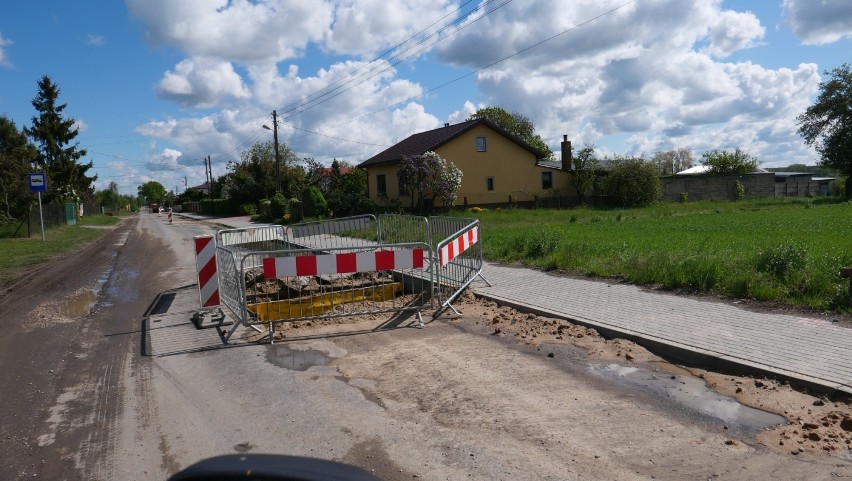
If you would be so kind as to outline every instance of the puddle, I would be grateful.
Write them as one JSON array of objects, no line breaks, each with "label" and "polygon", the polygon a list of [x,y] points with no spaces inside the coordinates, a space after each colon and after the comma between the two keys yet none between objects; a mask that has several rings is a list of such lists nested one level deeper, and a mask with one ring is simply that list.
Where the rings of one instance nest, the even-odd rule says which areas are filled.
[{"label": "puddle", "polygon": [[685,370],[677,369],[677,373],[662,371],[653,371],[631,366],[625,366],[614,364],[591,364],[589,368],[591,372],[599,376],[661,393],[678,403],[706,415],[722,420],[727,424],[749,430],[759,430],[787,423],[782,416],[746,406],[731,397],[720,394],[707,387],[703,380],[692,376]]},{"label": "puddle", "polygon": [[84,289],[79,291],[72,296],[58,303],[57,308],[57,313],[70,319],[80,319],[90,314],[97,304],[98,298],[98,292],[93,289]]},{"label": "puddle", "polygon": [[326,364],[330,358],[327,355],[319,351],[313,350],[294,350],[289,348],[284,345],[279,344],[270,346],[267,351],[267,361],[279,367],[299,371],[304,371],[313,366],[321,366]]}]

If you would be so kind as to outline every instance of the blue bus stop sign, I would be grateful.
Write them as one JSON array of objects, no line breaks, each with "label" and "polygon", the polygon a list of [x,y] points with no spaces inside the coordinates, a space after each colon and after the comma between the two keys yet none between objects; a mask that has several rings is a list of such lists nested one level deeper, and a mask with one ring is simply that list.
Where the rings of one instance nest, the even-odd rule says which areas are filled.
[{"label": "blue bus stop sign", "polygon": [[46,192],[46,177],[44,173],[28,173],[29,179],[29,188],[30,192]]}]

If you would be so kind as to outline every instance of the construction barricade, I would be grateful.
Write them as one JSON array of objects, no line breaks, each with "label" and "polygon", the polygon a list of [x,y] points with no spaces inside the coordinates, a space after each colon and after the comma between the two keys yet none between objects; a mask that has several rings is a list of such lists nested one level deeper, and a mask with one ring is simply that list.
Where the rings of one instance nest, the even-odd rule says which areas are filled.
[{"label": "construction barricade", "polygon": [[219,331],[225,343],[240,324],[262,332],[265,328],[272,342],[277,324],[286,322],[328,319],[386,313],[413,314],[422,327],[422,310],[435,308],[435,298],[440,304],[433,318],[449,308],[458,314],[451,304],[477,276],[482,276],[481,234],[478,220],[447,217],[425,217],[402,215],[367,215],[346,218],[297,224],[288,227],[270,226],[219,231],[216,236],[216,262],[219,279],[219,299],[238,319],[231,331]]},{"label": "construction barricade", "polygon": [[478,219],[449,217],[429,217],[430,242],[433,247],[433,257],[435,264],[432,269],[434,280],[434,294],[440,305],[433,314],[434,319],[450,308],[454,313],[459,314],[451,303],[479,276],[488,286],[492,286],[482,274],[483,260],[480,225]]}]

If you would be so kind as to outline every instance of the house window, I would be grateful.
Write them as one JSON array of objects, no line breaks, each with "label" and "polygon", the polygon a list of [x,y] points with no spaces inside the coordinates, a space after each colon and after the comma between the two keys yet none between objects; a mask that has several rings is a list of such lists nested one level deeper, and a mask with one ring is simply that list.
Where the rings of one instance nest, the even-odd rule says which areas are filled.
[{"label": "house window", "polygon": [[552,189],[553,185],[552,176],[552,172],[547,171],[541,173],[542,190]]},{"label": "house window", "polygon": [[380,174],[376,176],[377,195],[382,197],[386,197],[387,195],[386,177],[385,174]]},{"label": "house window", "polygon": [[494,189],[494,178],[492,177],[487,177],[486,180],[486,189],[489,191],[493,191]]},{"label": "house window", "polygon": [[477,152],[485,152],[486,150],[486,137],[482,136],[478,137],[476,137],[476,148]]}]

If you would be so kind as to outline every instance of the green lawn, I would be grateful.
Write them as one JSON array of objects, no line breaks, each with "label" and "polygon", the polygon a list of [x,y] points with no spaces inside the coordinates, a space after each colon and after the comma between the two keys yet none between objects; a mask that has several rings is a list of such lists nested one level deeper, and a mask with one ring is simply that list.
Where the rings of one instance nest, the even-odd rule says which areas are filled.
[{"label": "green lawn", "polygon": [[521,263],[549,270],[559,269],[591,276],[618,277],[635,284],[660,286],[667,289],[714,293],[724,297],[769,300],[819,309],[849,310],[848,281],[839,277],[839,268],[852,265],[852,203],[835,201],[823,202],[801,199],[765,199],[735,202],[713,202],[667,203],[640,209],[604,210],[583,208],[567,210],[529,210],[513,209],[457,212],[453,215],[478,217],[482,224],[484,256],[489,260]]},{"label": "green lawn", "polygon": [[76,250],[81,246],[106,234],[107,230],[91,228],[85,226],[107,226],[117,224],[122,218],[101,215],[81,217],[78,221],[78,226],[67,226],[46,230],[45,235],[45,242],[41,240],[40,233],[29,239],[0,239],[0,285],[6,285],[14,281],[27,268],[46,262],[56,255]]}]

